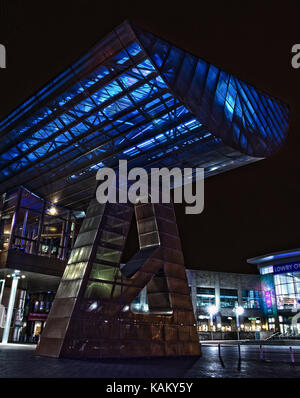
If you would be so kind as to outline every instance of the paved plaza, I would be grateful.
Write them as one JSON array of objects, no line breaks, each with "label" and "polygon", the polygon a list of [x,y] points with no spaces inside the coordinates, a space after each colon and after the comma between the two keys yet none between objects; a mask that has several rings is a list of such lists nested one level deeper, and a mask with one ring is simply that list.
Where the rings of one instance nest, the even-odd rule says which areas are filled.
[{"label": "paved plaza", "polygon": [[296,363],[292,364],[289,346],[264,346],[263,361],[258,345],[241,345],[241,359],[239,362],[238,345],[227,345],[221,348],[221,359],[218,354],[218,345],[202,345],[203,354],[201,358],[155,358],[131,359],[82,360],[58,359],[34,356],[34,346],[18,345],[0,345],[0,378],[168,378],[300,378],[300,347],[294,346],[293,351]]}]

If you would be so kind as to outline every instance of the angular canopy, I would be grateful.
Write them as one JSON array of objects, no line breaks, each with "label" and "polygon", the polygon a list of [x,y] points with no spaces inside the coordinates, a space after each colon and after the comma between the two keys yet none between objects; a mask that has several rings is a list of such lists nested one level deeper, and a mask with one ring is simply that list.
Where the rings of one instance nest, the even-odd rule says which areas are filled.
[{"label": "angular canopy", "polygon": [[59,205],[76,209],[84,209],[94,192],[95,172],[102,167],[117,167],[119,159],[127,159],[130,167],[204,167],[206,176],[217,174],[272,155],[283,145],[288,128],[289,110],[287,105],[214,66],[125,21],[78,61],[14,111],[0,123],[0,173],[1,193],[21,185],[51,201],[56,201]]}]

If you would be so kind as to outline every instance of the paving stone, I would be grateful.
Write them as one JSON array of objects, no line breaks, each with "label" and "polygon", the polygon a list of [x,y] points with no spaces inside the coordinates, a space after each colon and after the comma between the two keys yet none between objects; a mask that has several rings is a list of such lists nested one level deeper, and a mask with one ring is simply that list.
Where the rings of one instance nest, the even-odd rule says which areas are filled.
[{"label": "paving stone", "polygon": [[23,346],[5,345],[0,347],[0,378],[124,378],[205,378],[300,378],[300,347],[293,347],[296,363],[292,366],[289,347],[285,346],[264,346],[264,361],[260,361],[259,346],[241,345],[241,360],[239,364],[237,346],[227,345],[221,348],[222,360],[218,357],[218,346],[202,346],[203,354],[201,358],[153,358],[98,360],[84,360],[58,359],[34,356],[34,346]]}]

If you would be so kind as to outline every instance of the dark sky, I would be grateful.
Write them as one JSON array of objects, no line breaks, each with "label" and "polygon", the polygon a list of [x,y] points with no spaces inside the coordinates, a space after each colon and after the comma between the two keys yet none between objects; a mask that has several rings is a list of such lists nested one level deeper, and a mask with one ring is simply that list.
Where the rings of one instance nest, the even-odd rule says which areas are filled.
[{"label": "dark sky", "polygon": [[7,70],[0,70],[0,119],[52,78],[61,72],[107,33],[127,18],[158,35],[251,83],[289,104],[291,109],[291,118],[289,134],[285,146],[274,157],[205,180],[205,211],[197,216],[185,216],[183,206],[175,206],[187,267],[214,270],[240,272],[256,272],[254,267],[246,263],[247,258],[268,252],[300,247],[300,150],[300,69],[293,69],[291,65],[291,46],[300,42],[300,7],[298,1],[200,1],[101,1],[78,0],[68,1],[33,1],[1,0],[0,5],[0,42],[6,46],[8,57]]}]

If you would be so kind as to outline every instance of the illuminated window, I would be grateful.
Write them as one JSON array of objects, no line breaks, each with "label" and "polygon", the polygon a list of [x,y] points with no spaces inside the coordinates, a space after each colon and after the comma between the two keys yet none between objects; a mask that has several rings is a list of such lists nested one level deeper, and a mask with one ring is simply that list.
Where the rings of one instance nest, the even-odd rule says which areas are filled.
[{"label": "illuminated window", "polygon": [[196,295],[197,299],[197,307],[207,307],[210,305],[215,305],[215,289],[213,288],[201,287],[197,287],[197,291]]},{"label": "illuminated window", "polygon": [[274,275],[274,280],[275,288],[277,303],[277,309],[281,310],[300,309],[300,273],[299,272],[295,273],[290,273]]},{"label": "illuminated window", "polygon": [[38,311],[39,307],[39,301],[35,301],[34,306],[34,312]]},{"label": "illuminated window", "polygon": [[220,289],[220,302],[221,308],[233,308],[238,305],[238,297],[237,290],[235,289]]},{"label": "illuminated window", "polygon": [[266,267],[260,268],[260,274],[262,275],[266,274],[273,273],[273,266],[270,266]]},{"label": "illuminated window", "polygon": [[260,300],[259,291],[255,290],[242,290],[242,304],[244,308],[260,308]]}]

